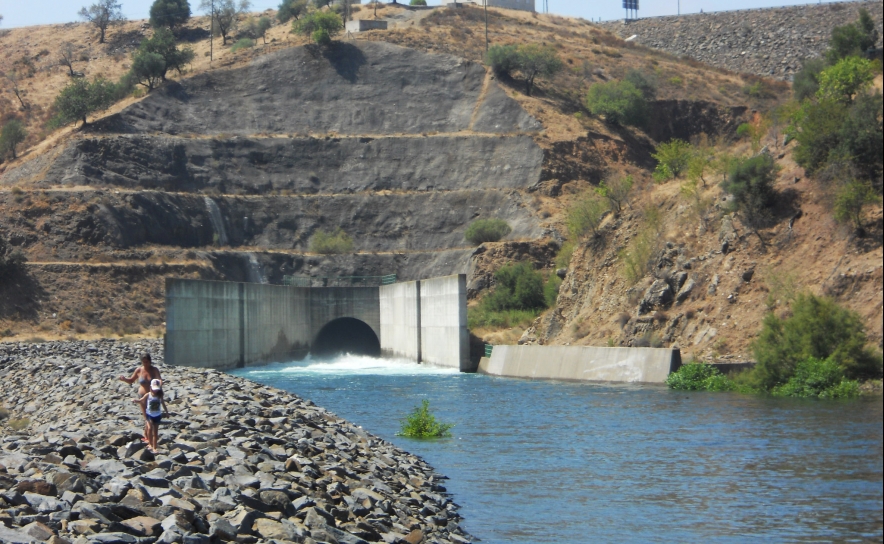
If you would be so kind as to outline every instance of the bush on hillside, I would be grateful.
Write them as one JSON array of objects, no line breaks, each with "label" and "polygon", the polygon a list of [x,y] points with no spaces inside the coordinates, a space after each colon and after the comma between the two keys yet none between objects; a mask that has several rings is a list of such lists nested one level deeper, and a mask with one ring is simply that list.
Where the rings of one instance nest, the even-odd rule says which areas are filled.
[{"label": "bush on hillside", "polygon": [[861,231],[863,227],[863,212],[867,206],[879,202],[880,198],[876,194],[870,182],[853,179],[842,185],[837,191],[834,206],[835,218],[838,222],[851,224],[857,231]]},{"label": "bush on hillside", "polygon": [[315,43],[325,46],[330,44],[333,38],[343,30],[343,22],[340,16],[336,13],[323,11],[314,11],[298,20],[293,23],[293,32],[306,36],[310,36]]},{"label": "bush on hillside", "polygon": [[330,233],[320,229],[311,237],[310,244],[310,251],[321,254],[338,254],[352,252],[354,247],[353,239],[340,228],[339,228]]},{"label": "bush on hillside", "polygon": [[870,86],[875,76],[875,69],[872,62],[866,59],[852,56],[840,60],[834,65],[823,70],[818,76],[819,86],[817,97],[820,101],[831,100],[851,105],[857,95]]},{"label": "bush on hillside", "polygon": [[7,279],[15,276],[23,272],[26,259],[23,253],[17,249],[14,250],[10,248],[7,239],[0,233],[0,279]]},{"label": "bush on hillside", "polygon": [[231,46],[230,50],[233,54],[240,50],[252,48],[255,44],[251,38],[242,38],[238,40]]},{"label": "bush on hillside", "polygon": [[647,122],[649,109],[647,101],[642,92],[632,83],[628,81],[611,81],[593,84],[587,93],[586,104],[589,111],[595,116],[604,116],[607,122],[616,125],[644,126]]},{"label": "bush on hillside", "polygon": [[612,209],[619,213],[622,209],[622,205],[628,202],[628,196],[633,186],[634,182],[632,175],[627,175],[623,176],[616,176],[600,183],[596,191],[598,195],[606,198],[609,202]]},{"label": "bush on hillside", "polygon": [[84,127],[87,123],[87,115],[107,107],[113,102],[116,94],[115,85],[100,77],[95,79],[90,83],[84,78],[73,79],[68,85],[64,87],[54,101],[54,109],[58,112],[52,124],[62,125],[82,120]]},{"label": "bush on hillside", "polygon": [[543,285],[543,279],[540,273],[534,270],[532,264],[525,262],[506,265],[497,270],[494,275],[495,281],[495,288],[483,301],[489,309],[497,311],[506,310],[538,310],[546,307]]},{"label": "bush on hillside", "polygon": [[506,221],[499,219],[479,219],[471,223],[466,230],[465,237],[470,243],[478,245],[487,242],[497,242],[509,234],[512,230]]},{"label": "bush on hillside", "polygon": [[630,83],[641,92],[646,101],[650,101],[655,100],[658,86],[656,77],[637,69],[630,69],[627,73],[623,80]]},{"label": "bush on hillside", "polygon": [[674,178],[678,178],[688,167],[694,151],[690,143],[680,139],[672,139],[672,140],[658,144],[652,156],[658,163],[653,174],[654,180],[658,182],[663,182]]},{"label": "bush on hillside", "polygon": [[156,87],[161,81],[165,81],[167,73],[171,70],[176,70],[179,74],[183,73],[185,65],[191,62],[195,56],[192,49],[188,47],[180,49],[176,46],[174,36],[168,28],[157,28],[150,39],[142,41],[137,51],[133,54],[132,61],[131,75],[136,82],[145,86],[150,90]]},{"label": "bush on hillside", "polygon": [[161,28],[167,28],[174,31],[175,28],[183,26],[190,18],[191,12],[188,0],[155,0],[151,6],[149,13],[150,17],[149,21],[151,26],[156,29]]},{"label": "bush on hillside", "polygon": [[409,5],[414,6],[427,6],[427,4],[426,0],[410,0],[410,1]]},{"label": "bush on hillside", "polygon": [[878,33],[874,21],[866,9],[861,8],[859,12],[859,18],[856,22],[836,27],[832,31],[828,49],[826,57],[830,64],[835,64],[840,60],[850,56],[859,56],[877,43]]},{"label": "bush on hillside", "polygon": [[776,193],[773,186],[775,180],[776,166],[772,157],[766,153],[753,157],[740,160],[732,169],[727,181],[722,184],[723,189],[734,197],[734,208],[740,215],[744,225],[753,230],[763,227],[771,217],[770,210],[776,199]]},{"label": "bush on hillside", "polygon": [[486,62],[497,75],[510,75],[519,68],[519,55],[518,46],[514,45],[492,45],[489,49],[486,55]]},{"label": "bush on hillside", "polygon": [[577,240],[588,234],[596,235],[604,217],[610,209],[608,201],[602,198],[594,191],[589,191],[568,208],[567,220],[567,224],[570,236],[575,240]]},{"label": "bush on hillside", "polygon": [[22,123],[17,119],[11,119],[5,123],[0,131],[0,160],[3,160],[7,155],[11,155],[12,159],[17,158],[16,149],[18,145],[25,141],[27,133]]},{"label": "bush on hillside", "polygon": [[809,294],[799,294],[791,304],[791,316],[781,318],[771,313],[765,317],[760,335],[753,345],[754,354],[758,363],[753,372],[755,380],[762,389],[769,391],[788,382],[796,373],[799,363],[809,359],[828,360],[837,365],[846,379],[876,379],[882,376],[882,356],[867,346],[867,339],[861,318],[853,311],[843,308],[830,299]]},{"label": "bush on hillside", "polygon": [[818,58],[811,58],[803,61],[801,70],[794,76],[792,85],[794,97],[800,101],[815,97],[819,87],[819,75],[828,65],[824,59]]}]

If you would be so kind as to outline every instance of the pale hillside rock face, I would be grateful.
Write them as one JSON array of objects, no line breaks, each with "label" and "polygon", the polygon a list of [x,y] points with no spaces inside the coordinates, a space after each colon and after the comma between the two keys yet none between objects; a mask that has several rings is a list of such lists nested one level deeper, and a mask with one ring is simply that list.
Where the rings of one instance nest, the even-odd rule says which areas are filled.
[{"label": "pale hillside rock face", "polygon": [[[294,395],[216,371],[164,366],[160,341],[130,344],[106,340],[94,342],[53,342],[41,344],[0,344],[0,395],[10,415],[0,425],[0,542],[40,541],[89,543],[263,542],[468,542],[470,537],[459,526],[460,518],[438,475],[425,462]],[[118,375],[131,373],[139,352],[149,350],[162,373],[171,416],[161,423],[159,453],[154,455],[141,444],[142,417],[132,402],[136,389],[116,379]],[[31,423],[25,430],[13,430],[8,423],[27,417]]]}]

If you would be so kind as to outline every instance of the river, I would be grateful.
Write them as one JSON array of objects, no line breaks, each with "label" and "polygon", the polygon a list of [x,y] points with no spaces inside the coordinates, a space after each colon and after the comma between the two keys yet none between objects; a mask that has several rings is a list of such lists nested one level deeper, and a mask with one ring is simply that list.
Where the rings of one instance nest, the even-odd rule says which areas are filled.
[{"label": "river", "polygon": [[[484,543],[684,542],[803,541],[881,541],[884,536],[884,435],[882,396],[839,402],[776,399],[727,393],[690,393],[670,391],[663,386],[544,382],[490,377],[396,360],[351,356],[250,368],[235,374],[298,394],[402,448],[422,456],[450,480],[445,483],[464,518],[463,527]],[[428,441],[396,437],[400,419],[426,398],[438,419],[455,424],[452,438]]]}]

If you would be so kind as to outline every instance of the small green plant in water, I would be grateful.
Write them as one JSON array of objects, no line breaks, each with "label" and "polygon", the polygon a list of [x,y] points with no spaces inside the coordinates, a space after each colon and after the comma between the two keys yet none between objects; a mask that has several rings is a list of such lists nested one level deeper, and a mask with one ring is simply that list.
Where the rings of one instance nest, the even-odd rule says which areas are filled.
[{"label": "small green plant in water", "polygon": [[411,438],[423,439],[447,437],[451,435],[450,430],[454,425],[440,422],[436,420],[435,416],[430,412],[429,401],[424,399],[420,407],[415,407],[413,411],[401,422],[401,431],[396,435]]},{"label": "small green plant in water", "polygon": [[734,390],[735,386],[729,378],[721,373],[718,369],[711,365],[699,362],[692,362],[679,368],[677,371],[668,376],[666,382],[669,388],[677,390],[692,391],[727,391]]}]

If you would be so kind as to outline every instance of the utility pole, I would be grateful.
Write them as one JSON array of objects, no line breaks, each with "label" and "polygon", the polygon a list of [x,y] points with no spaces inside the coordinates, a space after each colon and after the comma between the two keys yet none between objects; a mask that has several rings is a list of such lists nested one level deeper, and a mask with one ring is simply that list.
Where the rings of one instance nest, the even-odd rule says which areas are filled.
[{"label": "utility pole", "polygon": [[483,0],[484,8],[485,30],[485,48],[487,53],[489,48],[488,33],[488,17],[487,6],[488,0]]},{"label": "utility pole", "polygon": [[210,21],[210,64],[213,60],[213,41],[214,19],[214,0],[211,0]]}]

